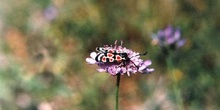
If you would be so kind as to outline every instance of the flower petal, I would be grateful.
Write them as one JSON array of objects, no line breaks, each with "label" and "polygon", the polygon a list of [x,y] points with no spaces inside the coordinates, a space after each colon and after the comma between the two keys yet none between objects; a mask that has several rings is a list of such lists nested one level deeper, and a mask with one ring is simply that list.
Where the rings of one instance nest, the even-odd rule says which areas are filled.
[{"label": "flower petal", "polygon": [[151,60],[146,60],[146,62],[145,60],[139,69],[139,71],[143,70],[148,66],[152,64]]},{"label": "flower petal", "polygon": [[97,62],[92,58],[86,58],[87,63],[91,64],[95,64]]},{"label": "flower petal", "polygon": [[90,54],[91,58],[95,59],[95,58],[97,55],[97,53],[95,52],[93,52]]},{"label": "flower petal", "polygon": [[166,37],[170,37],[171,36],[173,31],[173,27],[169,25],[170,26],[167,26],[164,30],[164,34]]},{"label": "flower petal", "polygon": [[183,46],[185,44],[186,40],[185,39],[181,39],[183,40],[180,40],[177,42],[177,46],[178,48]]},{"label": "flower petal", "polygon": [[147,73],[152,72],[156,69],[150,68],[146,70],[149,72]]},{"label": "flower petal", "polygon": [[127,71],[125,67],[121,67],[121,73],[126,73],[126,71]]},{"label": "flower petal", "polygon": [[106,72],[106,70],[104,69],[100,68],[98,69],[97,70],[97,71],[102,72]]},{"label": "flower petal", "polygon": [[166,39],[167,41],[167,45],[171,45],[172,44],[175,42],[175,39],[171,37],[170,37]]},{"label": "flower petal", "polygon": [[176,29],[175,33],[174,31],[173,39],[175,39],[175,41],[179,40],[181,36],[181,33],[179,29]]},{"label": "flower petal", "polygon": [[128,70],[127,75],[130,76],[130,72]]}]

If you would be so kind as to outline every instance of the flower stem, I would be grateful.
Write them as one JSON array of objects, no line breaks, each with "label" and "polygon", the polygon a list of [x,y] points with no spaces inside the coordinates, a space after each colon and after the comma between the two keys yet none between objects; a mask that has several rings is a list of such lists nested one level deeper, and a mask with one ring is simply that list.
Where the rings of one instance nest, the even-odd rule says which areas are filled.
[{"label": "flower stem", "polygon": [[118,73],[117,75],[116,88],[116,97],[115,101],[116,99],[115,110],[118,110],[118,100],[119,92],[120,78],[121,75]]},{"label": "flower stem", "polygon": [[178,87],[178,84],[176,83],[178,83],[176,79],[175,74],[173,71],[173,66],[174,68],[172,58],[172,52],[169,52],[169,54],[166,60],[168,71],[169,72],[171,77],[172,77],[172,86],[175,97],[177,102],[178,110],[183,110],[183,104],[181,96],[181,91]]}]

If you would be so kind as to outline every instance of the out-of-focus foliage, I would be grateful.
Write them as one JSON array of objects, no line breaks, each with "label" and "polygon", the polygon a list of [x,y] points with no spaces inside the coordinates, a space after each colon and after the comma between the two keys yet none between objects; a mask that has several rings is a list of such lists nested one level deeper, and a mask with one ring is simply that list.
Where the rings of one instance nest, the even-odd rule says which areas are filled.
[{"label": "out-of-focus foliage", "polygon": [[98,46],[102,46],[106,44],[113,44],[115,40],[124,40],[124,45],[140,53],[148,51],[148,55],[143,57],[143,59],[151,59],[154,67],[156,71],[149,75],[143,75],[137,74],[130,77],[124,76],[122,77],[120,89],[120,106],[122,110],[176,109],[177,104],[174,98],[170,79],[165,61],[166,56],[162,52],[160,48],[151,45],[151,35],[161,28],[172,25],[181,29],[182,36],[187,39],[186,45],[174,53],[173,58],[175,78],[181,91],[181,96],[185,109],[216,109],[220,107],[220,82],[220,54],[219,50],[220,32],[220,1],[216,0],[129,0],[21,0],[17,1],[13,0],[0,0],[0,110],[104,110],[110,110],[114,109],[115,78],[105,73],[98,73],[96,70],[97,67],[86,64],[85,59]]}]

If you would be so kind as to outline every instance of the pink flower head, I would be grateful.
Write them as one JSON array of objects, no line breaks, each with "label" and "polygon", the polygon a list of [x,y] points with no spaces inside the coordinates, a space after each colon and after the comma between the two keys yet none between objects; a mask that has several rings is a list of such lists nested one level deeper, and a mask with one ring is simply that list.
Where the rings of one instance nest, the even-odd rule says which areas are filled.
[{"label": "pink flower head", "polygon": [[[129,77],[130,75],[131,74],[135,74],[136,72],[145,73],[149,73],[154,71],[154,69],[148,67],[152,64],[151,60],[144,60],[140,59],[140,56],[143,54],[138,53],[124,47],[122,47],[122,43],[121,41],[121,45],[118,46],[116,41],[114,46],[110,46],[106,45],[100,48],[102,49],[102,50],[95,52],[93,52],[90,54],[91,58],[86,58],[87,63],[92,64],[96,64],[101,68],[97,69],[100,72],[106,72],[114,76],[118,74],[120,74],[122,75],[127,74]],[[108,54],[112,55],[114,55],[109,57],[107,56]],[[119,58],[119,59],[116,58],[120,57]],[[110,52],[111,51],[113,52]]]}]

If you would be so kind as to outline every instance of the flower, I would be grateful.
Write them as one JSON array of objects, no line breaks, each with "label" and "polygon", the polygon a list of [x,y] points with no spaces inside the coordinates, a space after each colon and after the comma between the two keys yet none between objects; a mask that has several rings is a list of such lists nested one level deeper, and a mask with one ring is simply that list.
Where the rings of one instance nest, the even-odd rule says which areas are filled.
[{"label": "flower", "polygon": [[116,51],[114,52],[119,52],[127,55],[127,59],[120,62],[105,62],[97,61],[97,58],[96,58],[99,54],[103,52],[104,51],[97,52],[93,52],[90,54],[91,58],[86,58],[87,63],[90,64],[96,64],[101,68],[97,69],[100,72],[106,72],[114,76],[118,74],[125,75],[123,74],[128,74],[126,75],[130,76],[130,74],[135,74],[136,72],[145,73],[149,73],[154,71],[154,69],[148,67],[152,64],[151,60],[144,60],[140,59],[140,57],[142,54],[135,52],[130,49],[128,49],[124,47],[122,47],[122,43],[118,46],[116,40],[114,48],[113,46],[110,46],[106,45],[103,47],[105,51],[110,49]]},{"label": "flower", "polygon": [[54,6],[51,6],[47,7],[44,11],[44,15],[46,19],[46,20],[50,21],[55,19],[57,17],[58,13],[58,11],[56,7]]},{"label": "flower", "polygon": [[179,48],[183,46],[184,45],[186,41],[185,39],[181,39],[181,34],[180,29],[177,28],[175,29],[171,26],[170,25],[165,28],[166,29],[160,30],[156,33],[158,34],[153,34],[152,37],[153,41],[152,39],[152,44],[161,46],[162,47],[175,48],[173,49],[178,48]]}]

